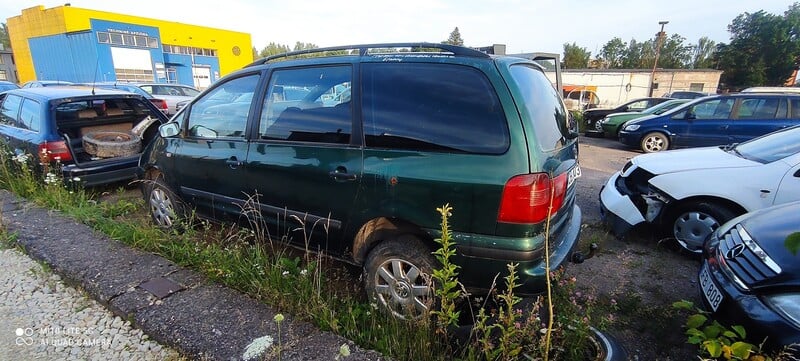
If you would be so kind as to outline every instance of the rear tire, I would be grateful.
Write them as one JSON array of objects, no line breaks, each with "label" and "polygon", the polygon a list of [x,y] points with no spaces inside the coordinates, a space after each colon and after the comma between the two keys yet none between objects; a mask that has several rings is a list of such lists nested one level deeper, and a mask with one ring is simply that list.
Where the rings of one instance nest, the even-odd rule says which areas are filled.
[{"label": "rear tire", "polygon": [[394,239],[381,242],[372,249],[368,255],[364,264],[365,278],[365,288],[369,296],[377,302],[379,306],[390,312],[394,316],[401,319],[418,319],[427,315],[434,302],[433,282],[430,276],[437,263],[430,250],[419,238],[410,234],[399,235]]},{"label": "rear tire", "polygon": [[650,153],[657,152],[669,149],[669,141],[668,137],[664,134],[660,132],[652,132],[646,134],[642,139],[640,145],[641,150],[646,153]]},{"label": "rear tire", "polygon": [[724,223],[738,215],[737,213],[724,206],[708,202],[693,202],[679,207],[672,214],[670,225],[671,233],[682,247],[691,252],[697,253],[701,252],[706,239],[712,233]]}]

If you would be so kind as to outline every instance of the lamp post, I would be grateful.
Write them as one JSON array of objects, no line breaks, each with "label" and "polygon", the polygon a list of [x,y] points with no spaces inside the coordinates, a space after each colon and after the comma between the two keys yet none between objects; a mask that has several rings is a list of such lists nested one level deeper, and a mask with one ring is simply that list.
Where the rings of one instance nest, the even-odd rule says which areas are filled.
[{"label": "lamp post", "polygon": [[664,30],[665,25],[669,23],[669,21],[658,21],[661,26],[661,30],[656,34],[656,45],[654,63],[653,68],[651,72],[651,81],[649,93],[649,96],[653,97],[654,85],[654,76],[660,54],[660,49],[662,45],[664,38],[666,34]]}]

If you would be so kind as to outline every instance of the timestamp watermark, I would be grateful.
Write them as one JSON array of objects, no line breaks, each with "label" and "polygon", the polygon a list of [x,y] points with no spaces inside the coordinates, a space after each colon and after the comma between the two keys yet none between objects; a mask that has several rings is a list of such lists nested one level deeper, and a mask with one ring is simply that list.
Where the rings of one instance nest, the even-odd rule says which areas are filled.
[{"label": "timestamp watermark", "polygon": [[44,346],[95,347],[110,347],[113,338],[98,335],[96,330],[92,327],[48,327],[37,329],[28,327],[24,328],[16,328],[15,332],[15,345],[20,346],[29,346],[40,345]]}]

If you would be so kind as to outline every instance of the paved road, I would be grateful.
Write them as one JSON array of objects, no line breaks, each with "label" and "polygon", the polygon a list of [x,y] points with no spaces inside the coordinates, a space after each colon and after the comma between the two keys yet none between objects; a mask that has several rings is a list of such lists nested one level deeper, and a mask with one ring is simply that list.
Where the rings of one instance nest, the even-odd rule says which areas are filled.
[{"label": "paved road", "polygon": [[583,137],[579,139],[580,144],[579,159],[582,171],[582,176],[577,183],[577,201],[582,210],[585,223],[600,221],[599,207],[600,207],[598,198],[601,187],[613,173],[621,169],[624,164],[631,158],[641,153],[625,148],[622,144],[613,139]]}]

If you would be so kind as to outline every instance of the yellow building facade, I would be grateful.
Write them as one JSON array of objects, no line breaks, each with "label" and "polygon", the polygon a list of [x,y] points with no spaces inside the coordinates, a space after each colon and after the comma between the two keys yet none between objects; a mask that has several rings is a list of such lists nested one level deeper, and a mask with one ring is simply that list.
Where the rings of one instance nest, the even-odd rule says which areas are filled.
[{"label": "yellow building facade", "polygon": [[253,61],[251,39],[250,34],[201,26],[80,8],[65,5],[51,8],[40,6],[24,9],[20,15],[6,19],[8,31],[16,62],[20,82],[35,80],[57,80],[78,82],[119,81],[178,83],[204,88],[226,74],[239,69]]}]

